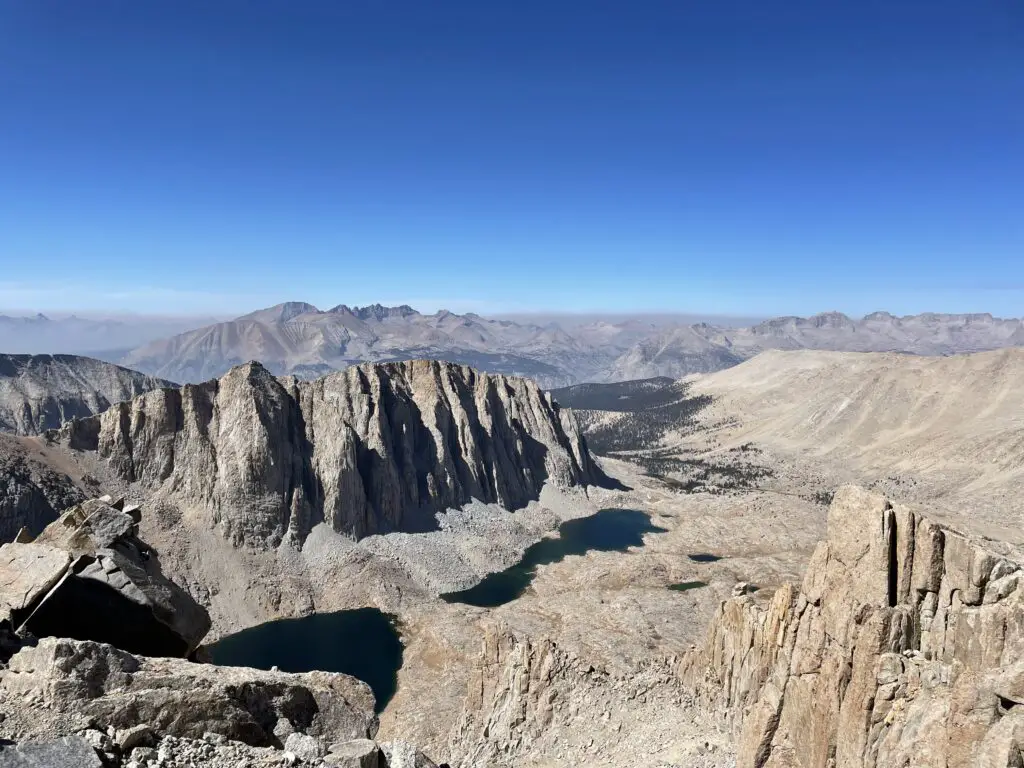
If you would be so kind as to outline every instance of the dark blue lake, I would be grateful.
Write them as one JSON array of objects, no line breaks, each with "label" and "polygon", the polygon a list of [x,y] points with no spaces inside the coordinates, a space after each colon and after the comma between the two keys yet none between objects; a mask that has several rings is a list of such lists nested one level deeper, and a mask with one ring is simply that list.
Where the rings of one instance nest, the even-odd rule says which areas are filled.
[{"label": "dark blue lake", "polygon": [[649,533],[661,533],[667,530],[653,525],[648,514],[634,510],[613,508],[602,510],[591,516],[562,523],[557,538],[543,539],[528,548],[518,563],[503,571],[490,574],[471,589],[441,595],[444,600],[451,603],[460,603],[483,607],[496,607],[509,602],[522,595],[536,577],[536,566],[558,562],[570,555],[582,555],[589,551],[624,551],[631,546],[643,546],[643,535]]},{"label": "dark blue lake", "polygon": [[353,610],[311,615],[306,617],[268,622],[223,638],[209,648],[214,663],[227,666],[242,666],[268,670],[275,665],[283,672],[306,672],[316,670],[345,673],[366,682],[374,693],[378,714],[396,693],[397,673],[402,664],[403,648],[394,618],[374,608],[362,608]]}]

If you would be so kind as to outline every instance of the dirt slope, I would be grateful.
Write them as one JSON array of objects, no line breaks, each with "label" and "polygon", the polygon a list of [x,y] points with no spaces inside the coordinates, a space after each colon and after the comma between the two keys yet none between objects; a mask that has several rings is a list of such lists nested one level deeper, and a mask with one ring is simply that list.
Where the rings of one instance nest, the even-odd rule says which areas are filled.
[{"label": "dirt slope", "polygon": [[1019,539],[1024,510],[1020,495],[1024,478],[1024,349],[1005,350],[947,357],[924,357],[892,353],[861,353],[806,351],[769,351],[735,368],[691,380],[692,392],[711,395],[715,402],[702,415],[722,448],[751,441],[778,452],[829,465],[858,479],[887,478],[901,487],[903,495],[959,510],[965,524],[1006,528],[1011,538]]}]

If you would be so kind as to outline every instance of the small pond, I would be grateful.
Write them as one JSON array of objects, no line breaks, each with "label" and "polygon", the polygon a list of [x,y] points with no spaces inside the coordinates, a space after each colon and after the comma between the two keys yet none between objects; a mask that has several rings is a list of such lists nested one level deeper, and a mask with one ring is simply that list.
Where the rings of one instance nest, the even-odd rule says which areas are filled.
[{"label": "small pond", "polygon": [[214,664],[229,666],[242,666],[268,670],[275,665],[283,672],[306,672],[316,670],[345,673],[366,682],[375,694],[377,712],[381,712],[396,691],[397,673],[402,664],[403,649],[394,618],[374,608],[360,609],[312,615],[306,617],[268,622],[223,638],[209,648]]},{"label": "small pond", "polygon": [[647,533],[661,533],[667,530],[653,525],[648,514],[635,510],[613,508],[602,510],[591,516],[561,523],[558,538],[543,539],[527,549],[519,562],[503,571],[490,574],[471,589],[441,595],[445,601],[484,607],[495,607],[510,602],[524,593],[536,575],[536,566],[558,562],[570,555],[582,555],[589,551],[624,551],[630,547],[643,545],[643,535]]},{"label": "small pond", "polygon": [[709,553],[695,553],[687,556],[693,561],[703,563],[707,563],[720,561],[723,557]]},{"label": "small pond", "polygon": [[708,586],[707,582],[699,581],[687,581],[668,585],[668,590],[683,592]]}]

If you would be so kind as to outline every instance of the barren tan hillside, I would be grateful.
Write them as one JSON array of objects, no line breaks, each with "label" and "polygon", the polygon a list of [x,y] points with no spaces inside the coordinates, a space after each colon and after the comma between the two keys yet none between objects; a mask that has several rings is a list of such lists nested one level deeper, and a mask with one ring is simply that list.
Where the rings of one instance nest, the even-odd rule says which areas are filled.
[{"label": "barren tan hillside", "polygon": [[864,482],[890,481],[899,495],[930,501],[946,511],[955,506],[961,522],[1016,541],[1022,538],[1024,471],[1024,348],[946,357],[922,357],[902,354],[805,351],[771,351],[731,369],[690,380],[694,394],[710,394],[715,401],[701,416],[723,448],[751,442]]}]

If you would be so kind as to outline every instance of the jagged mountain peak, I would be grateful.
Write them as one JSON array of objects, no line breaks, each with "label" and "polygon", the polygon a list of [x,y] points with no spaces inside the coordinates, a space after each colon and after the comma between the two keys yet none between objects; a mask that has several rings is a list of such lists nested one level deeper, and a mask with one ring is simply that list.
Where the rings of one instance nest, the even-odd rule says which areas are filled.
[{"label": "jagged mountain peak", "polygon": [[311,381],[275,377],[263,366],[253,361],[235,367],[219,379],[174,390],[157,390],[120,404],[98,416],[68,423],[58,437],[81,449],[94,451],[122,481],[165,495],[185,507],[208,510],[207,523],[235,544],[263,548],[288,540],[300,545],[315,525],[323,522],[339,532],[360,537],[375,533],[420,529],[431,513],[477,500],[516,509],[537,498],[546,482],[562,487],[596,483],[602,476],[590,456],[575,419],[529,379],[481,373],[467,366],[432,359],[356,365]]},{"label": "jagged mountain peak", "polygon": [[389,318],[402,318],[417,317],[421,314],[409,305],[388,306],[377,303],[371,305],[350,307],[345,304],[339,304],[329,310],[327,314],[349,315],[364,321],[375,321],[380,322]]},{"label": "jagged mountain peak", "polygon": [[872,321],[891,322],[897,321],[899,319],[892,314],[886,311],[876,311],[864,316],[863,321],[868,322]]},{"label": "jagged mountain peak", "polygon": [[420,315],[418,311],[407,305],[391,306],[385,306],[377,303],[363,307],[356,307],[351,311],[359,318],[365,320],[373,319],[379,321],[389,318],[403,318]]},{"label": "jagged mountain peak", "polygon": [[855,328],[855,323],[851,318],[843,313],[836,311],[820,313],[808,318],[808,322],[815,328],[850,329]]},{"label": "jagged mountain peak", "polygon": [[316,306],[305,302],[297,301],[288,301],[241,316],[235,321],[250,321],[266,323],[285,323],[301,315],[321,312]]}]

